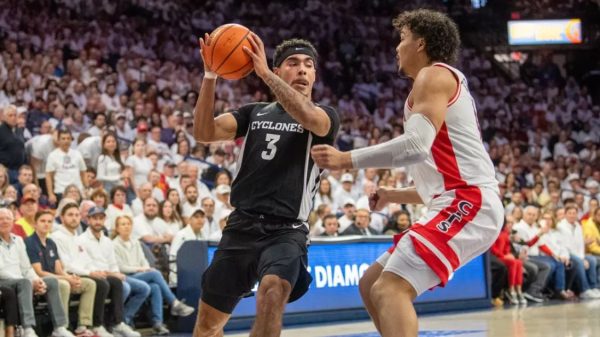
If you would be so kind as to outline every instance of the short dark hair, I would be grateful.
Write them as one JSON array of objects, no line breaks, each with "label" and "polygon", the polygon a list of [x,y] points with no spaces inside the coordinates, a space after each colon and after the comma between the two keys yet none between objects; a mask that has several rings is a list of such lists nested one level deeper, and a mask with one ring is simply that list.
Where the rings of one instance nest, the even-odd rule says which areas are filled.
[{"label": "short dark hair", "polygon": [[37,212],[36,212],[34,220],[35,220],[36,223],[41,217],[45,215],[50,215],[53,219],[54,217],[54,213],[51,211],[47,209],[43,209],[45,210],[41,210]]},{"label": "short dark hair", "polygon": [[65,204],[61,210],[61,214],[59,215],[63,216],[65,215],[68,209],[75,208],[78,210],[79,210],[79,208],[78,204],[73,202],[68,202],[70,203]]},{"label": "short dark hair", "polygon": [[[330,219],[335,219],[337,222],[337,217],[333,214],[329,214],[325,216],[322,221],[322,225],[323,227],[325,226],[325,222]],[[338,223],[338,228],[339,226],[339,221]]]},{"label": "short dark hair", "polygon": [[[315,59],[313,59],[316,68],[316,66],[318,55],[316,49],[312,43],[304,39],[293,38],[294,39],[285,40],[276,47],[273,56],[273,60],[274,64],[278,59],[280,55],[290,48],[303,47],[308,49],[315,55]],[[273,66],[279,66],[278,64]]]},{"label": "short dark hair", "polygon": [[461,42],[458,28],[455,22],[444,13],[432,10],[424,9],[403,12],[393,19],[393,25],[399,33],[406,26],[412,33],[425,40],[425,50],[431,61],[438,61],[446,63],[453,63],[457,61],[458,52]]},{"label": "short dark hair", "polygon": [[61,135],[65,134],[69,135],[71,139],[73,138],[72,134],[69,129],[64,128],[60,128],[59,127],[57,136],[60,140]]},{"label": "short dark hair", "polygon": [[114,200],[114,197],[117,191],[119,191],[127,195],[127,190],[124,186],[118,185],[112,188],[110,192],[110,197],[111,201]]}]

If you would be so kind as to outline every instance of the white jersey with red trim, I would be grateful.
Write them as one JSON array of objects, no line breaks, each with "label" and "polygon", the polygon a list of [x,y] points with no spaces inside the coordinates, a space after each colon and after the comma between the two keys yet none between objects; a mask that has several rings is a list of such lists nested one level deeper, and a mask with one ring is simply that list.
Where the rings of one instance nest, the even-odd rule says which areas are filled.
[{"label": "white jersey with red trim", "polygon": [[[498,191],[498,182],[495,177],[493,164],[482,142],[474,99],[470,94],[465,76],[458,70],[443,63],[437,63],[433,65],[446,68],[452,72],[459,84],[456,93],[448,104],[445,120],[434,141],[430,153],[425,161],[408,167],[409,174],[414,180],[418,194],[425,204],[429,204],[431,200],[447,191],[470,186],[487,187]],[[413,112],[407,98],[405,105],[404,115],[407,120]]]}]

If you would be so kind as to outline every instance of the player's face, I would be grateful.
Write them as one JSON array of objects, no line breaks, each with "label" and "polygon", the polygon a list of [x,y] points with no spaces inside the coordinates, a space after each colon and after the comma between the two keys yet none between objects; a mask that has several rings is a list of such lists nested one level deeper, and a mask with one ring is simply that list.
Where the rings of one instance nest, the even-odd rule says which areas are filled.
[{"label": "player's face", "polygon": [[316,70],[314,61],[310,56],[302,54],[293,54],[284,60],[279,68],[275,68],[275,73],[287,83],[302,94],[310,98],[313,85],[316,79]]},{"label": "player's face", "polygon": [[403,27],[400,34],[400,41],[396,49],[396,56],[397,60],[398,72],[405,75],[410,76],[412,72],[412,69],[415,65],[416,61],[417,53],[424,48],[423,39],[417,37],[411,32],[409,28]]}]

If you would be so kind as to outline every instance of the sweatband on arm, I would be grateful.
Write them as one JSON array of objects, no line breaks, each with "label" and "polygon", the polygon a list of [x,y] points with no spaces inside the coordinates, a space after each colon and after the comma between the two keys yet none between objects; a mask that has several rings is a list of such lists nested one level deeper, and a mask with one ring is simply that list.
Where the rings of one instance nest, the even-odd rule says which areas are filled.
[{"label": "sweatband on arm", "polygon": [[419,113],[415,113],[404,123],[405,133],[400,136],[386,142],[374,146],[358,149],[351,152],[352,163],[354,168],[383,168],[402,167],[424,161],[427,157],[437,133],[435,128],[428,118]]}]

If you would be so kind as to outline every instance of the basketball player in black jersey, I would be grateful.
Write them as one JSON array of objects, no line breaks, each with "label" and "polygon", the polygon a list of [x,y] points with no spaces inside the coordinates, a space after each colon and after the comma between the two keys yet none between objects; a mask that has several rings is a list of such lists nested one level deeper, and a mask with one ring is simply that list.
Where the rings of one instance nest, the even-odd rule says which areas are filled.
[{"label": "basketball player in black jersey", "polygon": [[[238,161],[237,173],[232,185],[231,204],[236,208],[229,218],[213,260],[203,276],[201,301],[193,337],[223,336],[223,328],[240,299],[250,291],[258,280],[259,286],[256,296],[257,306],[256,320],[250,335],[256,337],[280,336],[282,316],[286,303],[300,298],[307,290],[312,279],[307,270],[308,217],[320,179],[320,170],[314,163],[310,155],[311,146],[318,144],[332,144],[339,128],[339,117],[333,108],[316,104],[311,101],[312,88],[316,78],[317,52],[310,42],[298,39],[284,41],[276,48],[273,58],[273,70],[269,69],[263,43],[259,37],[252,33],[250,40],[253,48],[244,50],[252,57],[255,72],[269,87],[277,100],[273,102],[262,102],[245,105],[234,111],[213,117],[216,75],[205,63],[205,73],[194,114],[194,137],[201,142],[216,142],[245,137]],[[210,38],[207,34],[200,42],[201,48],[210,48]]]}]

